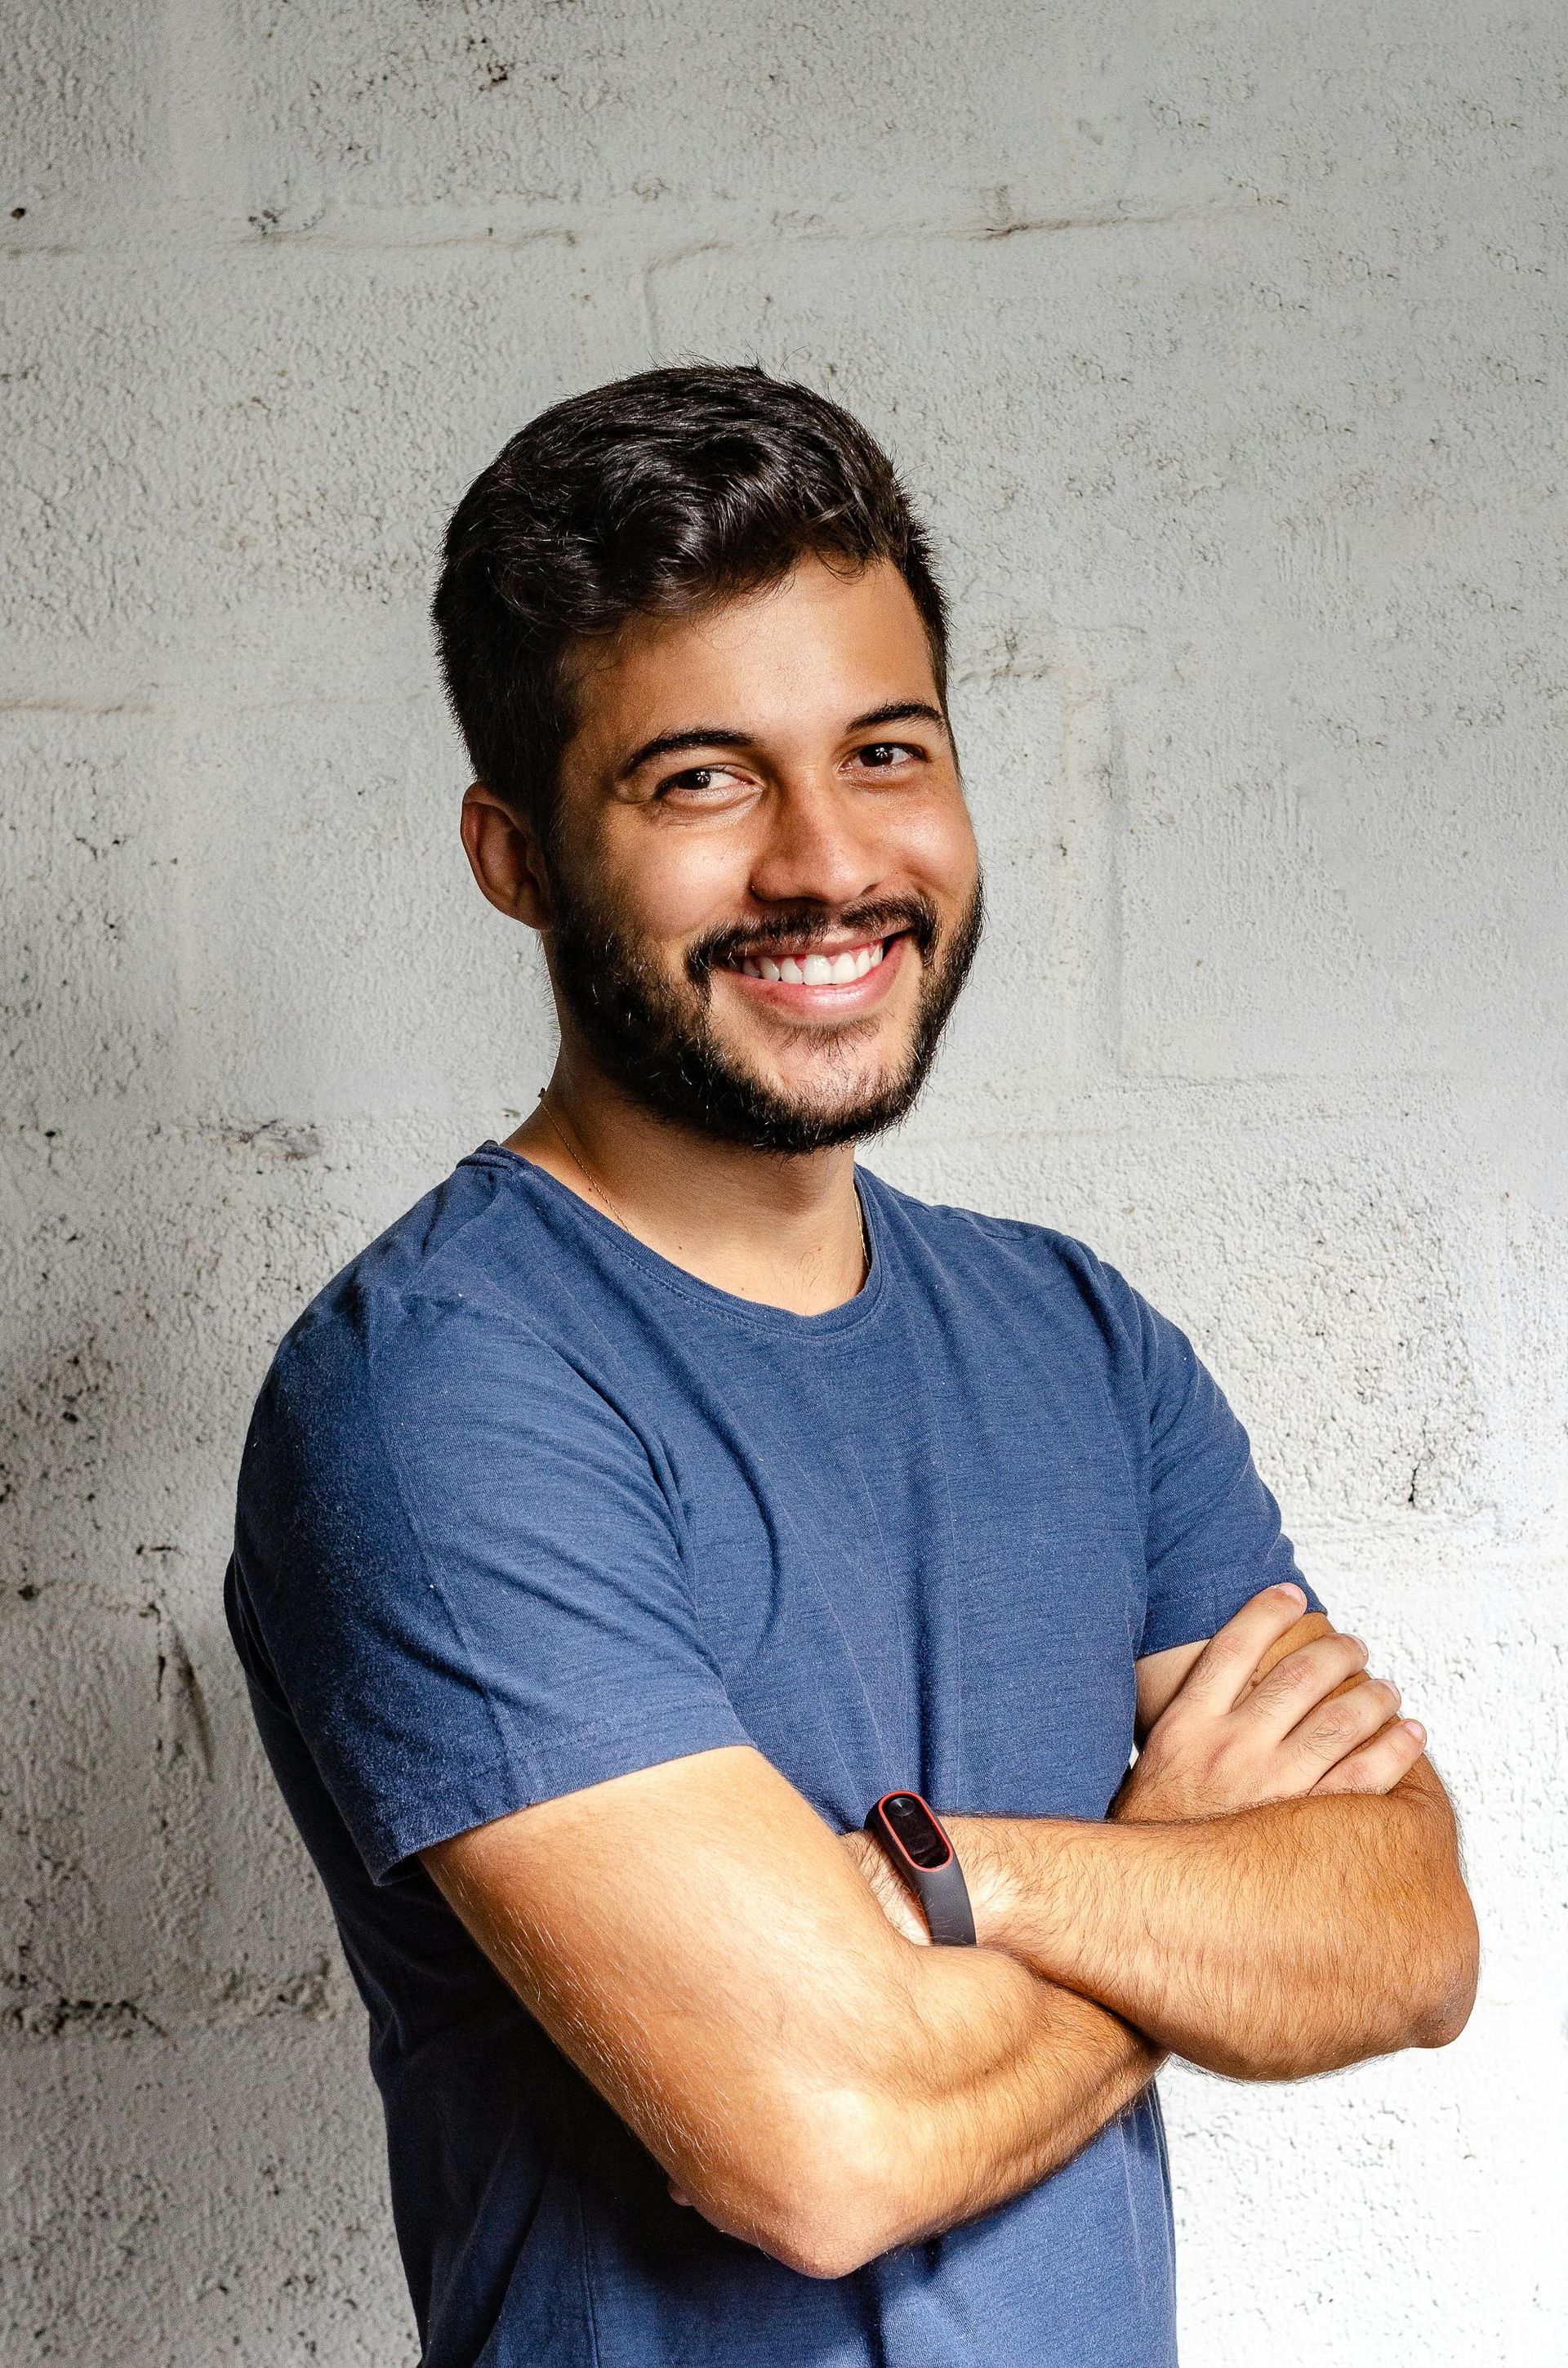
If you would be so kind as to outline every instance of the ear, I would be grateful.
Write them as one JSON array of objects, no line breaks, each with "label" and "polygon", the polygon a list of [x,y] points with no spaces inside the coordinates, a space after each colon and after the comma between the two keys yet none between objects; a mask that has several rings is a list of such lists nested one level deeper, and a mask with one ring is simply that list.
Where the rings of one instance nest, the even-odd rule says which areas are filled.
[{"label": "ear", "polygon": [[550,926],[549,875],[542,850],[533,831],[486,785],[474,781],[464,792],[460,830],[471,870],[483,896],[502,913],[539,930]]}]

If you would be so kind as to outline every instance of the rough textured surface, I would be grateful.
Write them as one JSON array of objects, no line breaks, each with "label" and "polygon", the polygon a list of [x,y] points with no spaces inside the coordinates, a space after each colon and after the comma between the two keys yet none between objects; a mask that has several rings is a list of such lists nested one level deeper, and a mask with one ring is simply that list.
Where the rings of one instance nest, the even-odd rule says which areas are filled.
[{"label": "rough textured surface", "polygon": [[937,525],[958,611],[957,716],[991,871],[995,928],[928,1101],[874,1163],[914,1188],[1082,1232],[1193,1329],[1240,1406],[1328,1600],[1404,1683],[1462,1803],[1487,1951],[1481,2006],[1461,2044],[1290,2092],[1169,2077],[1188,2368],[1355,2368],[1374,2356],[1530,2368],[1561,2359],[1568,1873],[1562,1836],[1568,1194],[1562,458],[1564,18],[1547,6],[1163,5],[707,0],[274,0],[272,6],[9,1],[0,85],[5,541],[0,685],[6,1094],[1,1135],[5,1811],[0,2358],[101,2368],[406,2362],[414,2349],[388,2225],[359,2019],[321,1901],[258,1758],[219,1619],[218,1587],[242,1424],[274,1338],[329,1270],[533,1090],[550,1045],[538,969],[466,883],[453,826],[463,768],[438,700],[423,614],[443,516],[506,434],[548,399],[653,359],[757,356],[840,394],[889,439]]}]

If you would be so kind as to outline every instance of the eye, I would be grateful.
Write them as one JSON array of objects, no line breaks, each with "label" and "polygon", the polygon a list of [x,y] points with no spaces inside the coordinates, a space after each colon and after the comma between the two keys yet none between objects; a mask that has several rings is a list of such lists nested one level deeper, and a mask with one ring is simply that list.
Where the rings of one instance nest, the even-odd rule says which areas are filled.
[{"label": "eye", "polygon": [[739,785],[737,775],[733,768],[715,765],[704,765],[690,768],[669,777],[659,784],[655,795],[661,799],[673,794],[700,802],[733,792]]},{"label": "eye", "polygon": [[871,770],[891,770],[907,761],[923,759],[926,751],[908,744],[881,742],[868,745],[856,752],[858,761]]}]

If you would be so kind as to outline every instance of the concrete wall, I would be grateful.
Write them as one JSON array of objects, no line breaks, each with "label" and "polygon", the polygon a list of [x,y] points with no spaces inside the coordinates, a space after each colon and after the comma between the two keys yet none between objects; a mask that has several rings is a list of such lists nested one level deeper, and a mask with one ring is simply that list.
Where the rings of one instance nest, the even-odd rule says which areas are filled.
[{"label": "concrete wall", "polygon": [[424,613],[445,514],[506,434],[550,399],[658,359],[758,356],[844,398],[892,443],[938,529],[958,614],[957,713],[992,882],[996,924],[934,1090],[874,1165],[915,1189],[1080,1231],[1193,1329],[1246,1417],[1312,1570],[1426,1721],[1462,1808],[1487,1948],[1482,2002],[1460,2045],[1283,2092],[1170,2075],[1188,2368],[1346,2368],[1380,2357],[1520,2368],[1561,2358],[1568,1870],[1562,1831],[1568,1287],[1562,497],[1563,17],[1541,0],[1025,6],[1025,0],[620,0],[6,1],[0,355],[7,503],[0,663],[6,984],[4,1466],[5,2013],[0,2358],[131,2368],[368,2368],[411,2358],[357,2009],[318,1894],[258,1758],[217,1597],[242,1425],[274,1338],[322,1279],[462,1151],[528,1104],[550,1056],[539,970],[467,883],[453,825],[464,769],[437,695]]}]

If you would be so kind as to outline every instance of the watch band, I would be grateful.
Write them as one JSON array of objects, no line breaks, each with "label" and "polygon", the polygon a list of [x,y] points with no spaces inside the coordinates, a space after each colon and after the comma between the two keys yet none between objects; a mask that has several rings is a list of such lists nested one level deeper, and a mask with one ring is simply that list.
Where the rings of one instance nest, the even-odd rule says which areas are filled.
[{"label": "watch band", "polygon": [[865,1827],[921,1904],[934,1942],[973,1946],[976,1936],[967,1884],[949,1839],[931,1807],[918,1793],[902,1789],[881,1796],[866,1815]]}]

